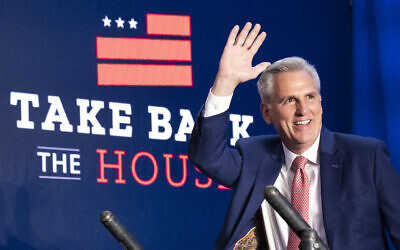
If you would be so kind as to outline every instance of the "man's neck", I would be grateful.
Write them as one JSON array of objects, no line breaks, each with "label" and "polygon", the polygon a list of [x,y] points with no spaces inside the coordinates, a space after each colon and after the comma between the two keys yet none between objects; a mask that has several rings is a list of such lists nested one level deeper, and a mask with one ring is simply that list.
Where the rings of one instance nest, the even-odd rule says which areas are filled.
[{"label": "man's neck", "polygon": [[300,153],[294,151],[290,149],[282,142],[282,143],[284,150],[285,158],[286,158],[288,154],[300,155],[304,156],[309,160],[314,163],[318,163],[319,161],[319,150],[320,138],[320,134],[319,134],[312,145]]}]

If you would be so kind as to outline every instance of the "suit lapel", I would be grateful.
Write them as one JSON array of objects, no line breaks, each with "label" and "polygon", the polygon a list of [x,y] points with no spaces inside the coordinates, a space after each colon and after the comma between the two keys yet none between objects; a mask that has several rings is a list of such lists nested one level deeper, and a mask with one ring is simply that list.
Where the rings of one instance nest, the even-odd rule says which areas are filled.
[{"label": "suit lapel", "polygon": [[[281,142],[279,141],[270,152],[270,154],[265,154],[258,166],[258,170],[256,174],[254,184],[251,193],[249,201],[246,206],[245,211],[234,233],[234,235],[241,233],[248,233],[246,232],[239,232],[237,229],[242,228],[244,224],[248,223],[255,214],[258,209],[260,208],[261,204],[264,199],[264,187],[268,185],[273,185],[275,182],[281,169],[284,158],[284,156]],[[239,238],[237,237],[232,237],[232,239]]]},{"label": "suit lapel", "polygon": [[321,195],[323,215],[324,224],[328,245],[332,246],[333,241],[337,215],[338,209],[338,199],[340,183],[340,179],[342,170],[342,164],[343,160],[336,151],[337,151],[336,143],[333,134],[324,127],[321,134],[320,151],[320,165],[321,187]]}]

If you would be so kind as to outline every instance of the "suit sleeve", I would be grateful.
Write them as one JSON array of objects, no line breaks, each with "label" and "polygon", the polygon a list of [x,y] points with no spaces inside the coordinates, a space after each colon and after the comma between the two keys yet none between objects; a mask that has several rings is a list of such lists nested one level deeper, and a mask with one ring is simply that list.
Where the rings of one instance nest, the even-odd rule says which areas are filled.
[{"label": "suit sleeve", "polygon": [[222,112],[224,113],[204,118],[200,113],[194,126],[189,142],[188,154],[191,161],[202,171],[209,177],[227,187],[234,189],[241,171],[241,164],[242,158],[238,150],[227,147],[227,128],[229,120],[229,115],[228,111]]},{"label": "suit sleeve", "polygon": [[400,175],[392,165],[390,161],[389,155],[386,147],[383,142],[379,142],[377,145],[375,163],[375,178],[378,198],[379,200],[379,204],[385,226],[387,227],[389,234],[393,243],[397,249],[400,249]]}]

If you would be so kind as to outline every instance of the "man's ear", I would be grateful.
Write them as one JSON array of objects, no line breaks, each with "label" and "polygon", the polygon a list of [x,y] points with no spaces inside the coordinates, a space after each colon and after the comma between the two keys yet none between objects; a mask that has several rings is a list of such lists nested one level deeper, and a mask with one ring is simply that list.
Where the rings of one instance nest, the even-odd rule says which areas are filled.
[{"label": "man's ear", "polygon": [[272,124],[272,118],[271,120],[269,105],[265,104],[266,103],[261,103],[261,106],[260,107],[262,115],[267,124]]}]

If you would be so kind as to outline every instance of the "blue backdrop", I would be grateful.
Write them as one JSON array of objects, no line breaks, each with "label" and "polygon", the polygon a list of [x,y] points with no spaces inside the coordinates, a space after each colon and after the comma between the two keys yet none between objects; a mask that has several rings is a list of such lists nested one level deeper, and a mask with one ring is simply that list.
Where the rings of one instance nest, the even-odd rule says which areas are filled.
[{"label": "blue backdrop", "polygon": [[[357,74],[357,68],[369,60],[359,59],[358,47],[352,44],[352,33],[358,26],[355,20],[352,29],[352,11],[347,0],[339,1],[208,1],[105,1],[22,1],[1,0],[0,5],[0,114],[0,249],[116,249],[120,246],[99,222],[99,215],[104,210],[111,210],[145,249],[210,249],[215,241],[231,196],[231,191],[225,189],[198,172],[187,159],[187,139],[192,123],[205,99],[217,70],[219,58],[229,31],[236,24],[242,26],[247,21],[260,23],[269,36],[255,58],[255,63],[262,61],[274,61],[287,56],[302,56],[315,65],[321,76],[325,126],[332,130],[380,137],[388,143],[390,150],[399,150],[394,139],[395,116],[386,107],[396,107],[396,84],[385,85],[380,96],[370,100],[361,96],[365,73]],[[259,112],[259,100],[254,80],[239,87],[233,100],[231,113],[239,115],[243,121],[250,115],[253,121],[247,127],[240,123],[242,130],[229,129],[230,137],[276,132],[265,124]],[[382,66],[378,72],[389,72],[384,80],[390,79],[396,72]],[[367,123],[383,126],[381,130],[362,126]],[[159,25],[149,17],[164,17]],[[376,112],[377,116],[367,116],[363,109]],[[364,39],[355,33],[353,44]],[[385,114],[375,108],[380,104],[386,109]],[[162,32],[148,32],[151,27],[160,28]],[[354,6],[355,16],[365,13]],[[363,114],[372,121],[360,123]],[[353,84],[353,55],[354,50],[355,79]],[[383,41],[390,43],[390,31]],[[111,39],[109,44],[101,44],[104,39]],[[177,70],[178,74],[170,75],[170,70]],[[394,157],[394,164],[398,166],[399,159]],[[382,43],[375,48],[387,48]]]},{"label": "blue backdrop", "polygon": [[354,133],[366,136],[372,136],[383,140],[388,146],[392,161],[396,168],[400,171],[400,132],[397,125],[400,120],[400,104],[399,100],[400,90],[400,63],[398,59],[400,56],[400,19],[397,17],[400,12],[400,2],[393,0],[382,0],[384,1],[372,0],[362,1],[354,0],[353,37],[353,53],[354,57],[353,68],[354,68],[353,129]]},{"label": "blue backdrop", "polygon": [[354,34],[353,48],[354,60],[354,70],[353,129],[355,133],[366,136],[373,136],[385,141],[389,149],[393,163],[399,170],[400,166],[400,131],[397,126],[400,121],[400,104],[399,100],[400,88],[400,63],[398,59],[400,55],[400,19],[397,17],[400,10],[400,2],[393,0],[384,0],[382,1],[372,0],[366,1],[354,1],[354,22],[353,26]]}]

